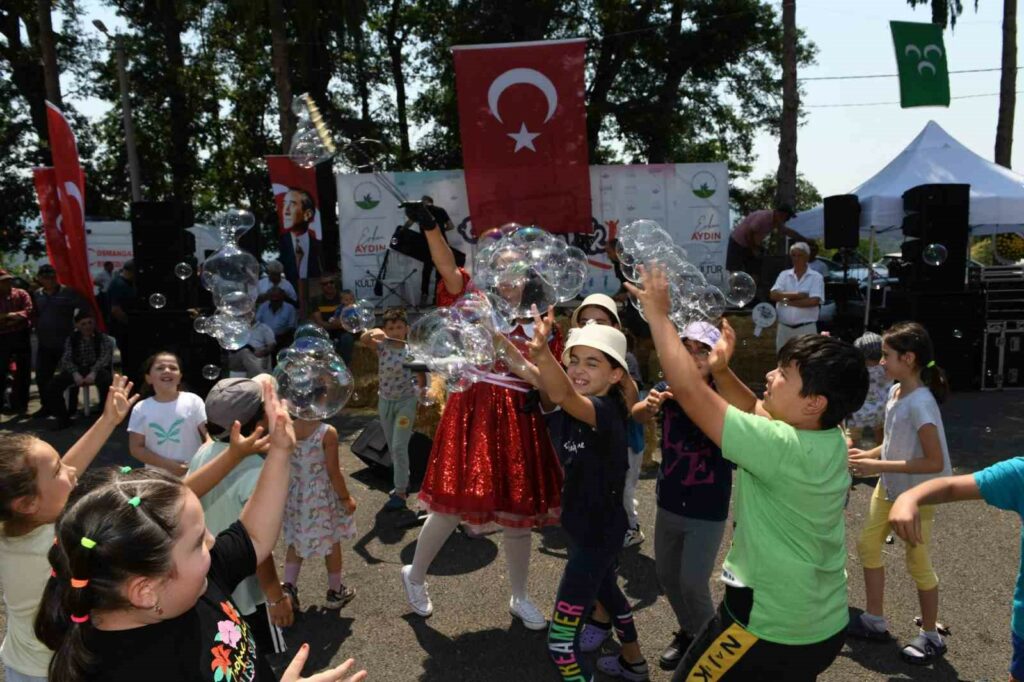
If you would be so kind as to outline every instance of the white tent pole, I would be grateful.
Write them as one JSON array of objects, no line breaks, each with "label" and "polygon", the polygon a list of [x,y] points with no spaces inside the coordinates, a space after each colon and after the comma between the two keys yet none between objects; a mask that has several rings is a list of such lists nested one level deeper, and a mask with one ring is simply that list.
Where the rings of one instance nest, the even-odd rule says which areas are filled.
[{"label": "white tent pole", "polygon": [[868,271],[867,292],[864,319],[864,331],[866,332],[868,328],[871,306],[871,299],[873,287],[874,272],[873,267],[875,239],[875,227],[873,224],[870,229],[869,246]]}]

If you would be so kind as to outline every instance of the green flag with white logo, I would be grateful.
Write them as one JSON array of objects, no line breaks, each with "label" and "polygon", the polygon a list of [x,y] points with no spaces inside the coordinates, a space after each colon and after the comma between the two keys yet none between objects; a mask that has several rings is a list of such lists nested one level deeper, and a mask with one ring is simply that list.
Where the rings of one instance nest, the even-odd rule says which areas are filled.
[{"label": "green flag with white logo", "polygon": [[891,26],[899,75],[901,103],[902,108],[925,106],[949,106],[950,96],[948,69],[941,27],[935,24],[892,21]]}]

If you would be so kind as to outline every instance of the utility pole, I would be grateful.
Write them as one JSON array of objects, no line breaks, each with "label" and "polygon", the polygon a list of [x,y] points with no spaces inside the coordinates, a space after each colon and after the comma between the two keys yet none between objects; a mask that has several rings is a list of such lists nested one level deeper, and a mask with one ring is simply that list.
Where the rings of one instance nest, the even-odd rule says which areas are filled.
[{"label": "utility pole", "polygon": [[132,201],[137,202],[142,201],[141,182],[141,174],[135,139],[135,134],[131,111],[128,86],[127,62],[122,35],[111,36],[103,22],[97,19],[93,21],[94,26],[112,41],[117,66],[120,90],[122,114],[131,187]]}]

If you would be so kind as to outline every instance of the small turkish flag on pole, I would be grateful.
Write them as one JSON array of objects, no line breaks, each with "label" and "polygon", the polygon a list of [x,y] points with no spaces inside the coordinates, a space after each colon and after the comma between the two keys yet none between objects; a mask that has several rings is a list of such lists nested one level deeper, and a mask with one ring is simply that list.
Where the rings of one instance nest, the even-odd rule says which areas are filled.
[{"label": "small turkish flag on pole", "polygon": [[453,47],[465,177],[473,231],[477,234],[509,222],[536,224],[552,232],[590,232],[592,227],[584,87],[584,63],[585,39],[474,46]]}]

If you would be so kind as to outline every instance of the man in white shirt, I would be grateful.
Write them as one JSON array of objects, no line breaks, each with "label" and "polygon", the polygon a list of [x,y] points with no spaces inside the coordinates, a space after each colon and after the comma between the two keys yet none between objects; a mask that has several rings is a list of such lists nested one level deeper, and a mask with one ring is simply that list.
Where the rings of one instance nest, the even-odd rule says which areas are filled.
[{"label": "man in white shirt", "polygon": [[824,299],[824,281],[821,275],[808,267],[810,256],[810,248],[806,242],[797,242],[791,246],[789,252],[793,267],[780,273],[770,292],[770,299],[776,303],[778,322],[776,345],[777,351],[791,338],[804,335],[817,333],[817,323],[819,315],[819,308]]},{"label": "man in white shirt", "polygon": [[295,290],[293,286],[288,280],[283,277],[284,269],[281,261],[273,260],[266,263],[266,276],[261,278],[258,283],[258,292],[257,305],[269,299],[269,293],[270,289],[276,286],[280,288],[284,294],[284,300],[294,306],[298,307],[298,298]]},{"label": "man in white shirt", "polygon": [[269,300],[260,305],[256,314],[256,321],[268,325],[274,333],[277,347],[282,348],[290,344],[292,335],[297,325],[297,313],[295,307],[284,301],[284,292],[278,287],[272,287],[269,292]]},{"label": "man in white shirt", "polygon": [[229,370],[234,371],[245,371],[247,377],[251,378],[271,370],[271,361],[276,342],[276,336],[271,327],[264,323],[257,321],[250,330],[248,343],[240,349],[229,354]]}]

